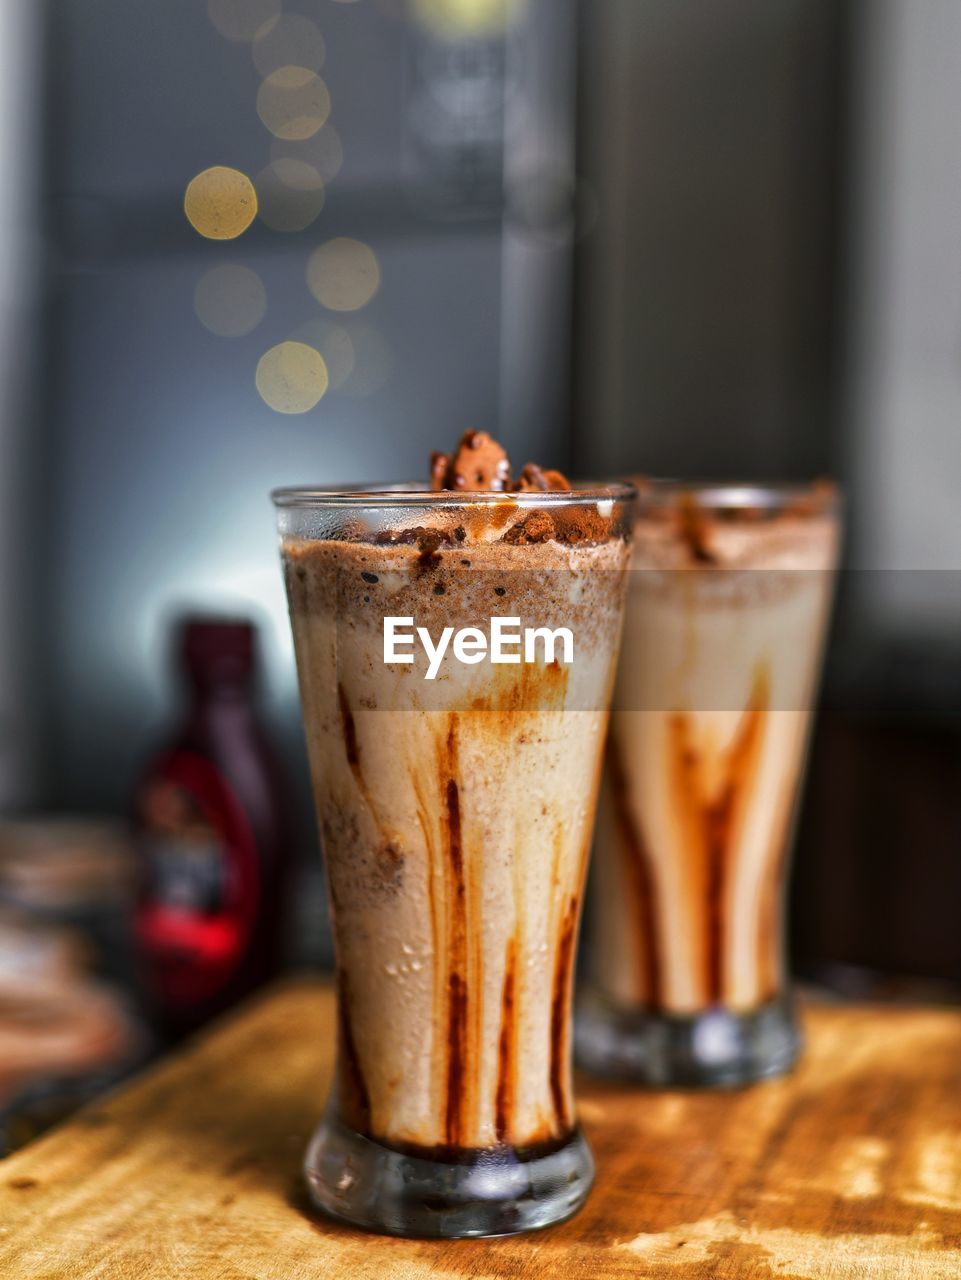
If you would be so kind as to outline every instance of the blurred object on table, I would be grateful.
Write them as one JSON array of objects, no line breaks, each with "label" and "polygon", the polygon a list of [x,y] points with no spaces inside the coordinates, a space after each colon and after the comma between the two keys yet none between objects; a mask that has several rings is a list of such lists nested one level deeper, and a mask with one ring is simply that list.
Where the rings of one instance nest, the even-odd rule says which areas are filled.
[{"label": "blurred object on table", "polygon": [[290,858],[289,811],[286,783],[257,709],[258,629],[248,619],[187,616],[175,626],[179,678],[184,697],[179,724],[148,767],[137,794],[135,821],[141,873],[135,925],[138,955],[150,1015],[160,1033],[173,1039],[204,1024],[280,971],[288,943],[287,887]]},{"label": "blurred object on table", "polygon": [[40,983],[13,991],[0,982],[0,1157],[64,1118],[125,1075],[139,1060],[143,1043],[138,1026],[112,991],[85,980],[66,982]]},{"label": "blurred object on table", "polygon": [[132,859],[122,826],[114,821],[48,817],[0,822],[0,1152],[16,1148],[115,1081],[140,1060],[146,1042],[121,986],[104,981],[128,973],[126,936],[132,899]]},{"label": "blurred object on table", "polygon": [[40,921],[55,922],[76,930],[92,949],[91,964],[97,973],[119,983],[129,982],[130,918],[133,900],[135,867],[129,837],[122,823],[114,819],[58,816],[0,821],[0,904],[18,908]]}]

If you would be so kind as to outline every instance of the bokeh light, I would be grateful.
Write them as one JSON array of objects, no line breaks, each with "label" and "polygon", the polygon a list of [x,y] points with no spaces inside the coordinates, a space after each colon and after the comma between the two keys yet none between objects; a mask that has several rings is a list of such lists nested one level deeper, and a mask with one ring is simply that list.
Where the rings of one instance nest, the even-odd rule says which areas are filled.
[{"label": "bokeh light", "polygon": [[264,125],[277,137],[289,140],[307,139],[323,126],[330,114],[330,96],[324,81],[310,68],[288,64],[271,72],[263,81],[257,96],[257,111]]},{"label": "bokeh light", "polygon": [[376,256],[367,245],[354,239],[339,237],[326,242],[312,253],[308,262],[307,279],[310,290],[322,305],[333,311],[355,311],[366,305],[378,290],[380,282],[380,270]]},{"label": "bokeh light", "polygon": [[265,287],[259,275],[250,268],[234,264],[225,264],[208,270],[198,282],[194,294],[194,308],[199,319],[213,333],[227,337],[238,337],[250,333],[262,320],[267,308],[267,296]]},{"label": "bokeh light", "polygon": [[208,0],[208,14],[212,23],[223,36],[234,41],[250,42],[265,31],[268,25],[276,21],[281,12],[281,0]]},{"label": "bokeh light", "polygon": [[238,170],[223,166],[214,166],[196,175],[187,186],[184,199],[185,214],[193,227],[206,238],[220,240],[235,239],[247,229],[256,216],[258,207],[256,191],[250,179]]},{"label": "bokeh light", "polygon": [[414,11],[419,21],[441,35],[451,37],[490,36],[502,31],[516,19],[522,6],[522,0],[414,0]]},{"label": "bokeh light", "polygon": [[270,21],[258,33],[252,45],[252,57],[257,70],[265,77],[286,66],[295,65],[317,72],[324,63],[326,52],[323,36],[317,25],[308,18],[300,14],[284,13],[278,19]]},{"label": "bokeh light", "polygon": [[328,371],[330,390],[336,390],[343,386],[354,370],[355,358],[353,343],[346,328],[322,317],[315,317],[297,328],[290,336],[291,340],[302,342],[318,350],[324,359]]},{"label": "bokeh light", "polygon": [[328,123],[307,139],[291,141],[280,138],[273,138],[270,145],[270,155],[272,160],[291,158],[301,160],[310,165],[318,172],[324,182],[330,182],[340,170],[343,160],[343,150],[340,138],[333,126]]},{"label": "bokeh light", "polygon": [[349,322],[344,327],[349,338],[353,353],[353,368],[339,389],[341,394],[357,398],[368,397],[381,390],[389,380],[394,368],[394,357],[386,338],[379,330],[368,324],[359,322]]},{"label": "bokeh light", "polygon": [[298,414],[307,412],[317,404],[326,392],[329,382],[328,372],[322,356],[316,349],[304,343],[287,340],[267,350],[258,362],[255,379],[257,390],[267,405],[275,411],[286,414]]},{"label": "bokeh light", "polygon": [[274,161],[258,174],[256,185],[261,220],[271,229],[283,232],[296,232],[308,227],[317,217],[324,206],[325,188],[321,176],[314,167],[302,160],[288,156]]}]

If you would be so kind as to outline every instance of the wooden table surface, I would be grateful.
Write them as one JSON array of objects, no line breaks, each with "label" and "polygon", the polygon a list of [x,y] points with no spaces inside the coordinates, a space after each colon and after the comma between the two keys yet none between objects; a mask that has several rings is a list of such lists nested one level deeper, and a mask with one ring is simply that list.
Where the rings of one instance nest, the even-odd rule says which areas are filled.
[{"label": "wooden table surface", "polygon": [[275,990],[188,1048],[0,1165],[0,1276],[14,1280],[201,1278],[205,1280],[298,1280],[318,1277],[389,1280],[413,1277],[702,1278],[894,1277],[955,1280],[961,1275],[961,1013],[940,1009],[808,1006],[808,1051],[794,1077],[735,1093],[636,1092],[580,1081],[580,1109],[599,1164],[596,1188],[584,1211],[568,1224],[535,1234],[489,1241],[423,1242],[378,1238],[309,1217],[304,1208],[298,1167],[310,1131],[319,1116],[331,1071],[334,1019],[332,993],[320,982],[304,981]]}]

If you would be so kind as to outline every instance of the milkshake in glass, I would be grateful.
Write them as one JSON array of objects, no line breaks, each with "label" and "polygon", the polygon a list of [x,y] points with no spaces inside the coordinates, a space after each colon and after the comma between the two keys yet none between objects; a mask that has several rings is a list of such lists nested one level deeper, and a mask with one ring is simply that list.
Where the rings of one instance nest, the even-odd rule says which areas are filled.
[{"label": "milkshake in glass", "polygon": [[831,487],[701,487],[655,484],[643,488],[638,504],[623,646],[598,817],[589,911],[591,927],[589,979],[578,1007],[577,1060],[590,1071],[653,1084],[733,1085],[786,1071],[797,1057],[798,1035],[786,987],[782,916],[787,863],[831,598],[839,537],[836,491]]},{"label": "milkshake in glass", "polygon": [[454,457],[434,457],[434,491],[412,487],[361,493],[286,490],[275,494],[311,769],[328,875],[336,945],[339,1030],[335,1086],[305,1161],[310,1196],[327,1214],[394,1234],[441,1236],[500,1234],[548,1225],[577,1211],[592,1184],[593,1162],[576,1122],[571,1086],[570,995],[581,900],[618,647],[634,491],[622,485],[569,490],[560,475],[528,466],[512,490],[507,456],[488,436],[469,432]]}]

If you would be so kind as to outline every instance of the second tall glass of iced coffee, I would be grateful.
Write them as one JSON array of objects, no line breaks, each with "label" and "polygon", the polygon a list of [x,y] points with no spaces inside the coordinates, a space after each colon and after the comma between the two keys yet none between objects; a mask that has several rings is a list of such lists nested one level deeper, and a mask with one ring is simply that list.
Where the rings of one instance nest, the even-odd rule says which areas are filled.
[{"label": "second tall glass of iced coffee", "polygon": [[[335,1088],[305,1164],[312,1198],[323,1210],[356,1224],[398,1234],[448,1236],[506,1233],[546,1225],[574,1213],[590,1189],[594,1165],[575,1118],[571,1084],[569,1010],[576,935],[619,638],[633,491],[627,486],[543,492],[284,492],[276,496],[309,753],[327,864],[336,942],[340,1023]],[[492,662],[494,628],[507,638]]]},{"label": "second tall glass of iced coffee", "polygon": [[599,811],[593,870],[589,980],[579,1010],[576,1048],[582,1065],[597,1072],[652,1084],[734,1085],[786,1071],[797,1055],[798,1035],[786,984],[782,916],[787,862],[839,546],[837,498],[833,487],[707,487],[655,484],[642,491],[638,506],[623,648]]}]

